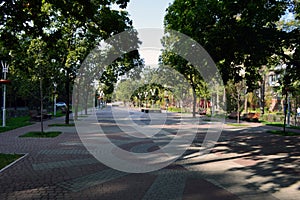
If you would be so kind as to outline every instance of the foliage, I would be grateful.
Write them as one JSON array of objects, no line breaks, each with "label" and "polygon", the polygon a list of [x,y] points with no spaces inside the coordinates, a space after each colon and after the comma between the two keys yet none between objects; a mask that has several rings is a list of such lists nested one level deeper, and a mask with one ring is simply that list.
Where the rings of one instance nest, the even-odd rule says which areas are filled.
[{"label": "foliage", "polygon": [[[113,35],[132,28],[132,23],[124,10],[118,11],[111,8],[112,4],[118,5],[121,8],[125,8],[130,0],[106,0],[85,1],[77,0],[71,1],[49,0],[35,1],[37,0],[29,0],[25,1],[1,1],[0,13],[0,35],[1,41],[0,46],[1,50],[0,55],[0,59],[5,59],[11,64],[11,73],[9,74],[14,80],[13,90],[24,99],[32,100],[32,96],[37,97],[38,79],[43,72],[43,91],[49,99],[53,88],[53,81],[58,84],[57,92],[59,93],[58,99],[69,103],[73,82],[77,75],[77,71],[84,59],[89,53],[100,41],[108,38]],[[105,78],[112,78],[120,68],[115,67],[110,70],[114,72],[110,76]],[[67,108],[66,123],[69,123],[69,108]],[[128,56],[124,56],[123,60],[129,61],[133,57]],[[134,59],[138,58],[137,53],[134,51]],[[122,69],[122,73],[130,68]],[[115,80],[107,80],[108,84]]]},{"label": "foliage", "polygon": [[300,134],[296,132],[288,131],[284,132],[286,131],[276,130],[269,130],[271,131],[267,131],[268,133],[284,136],[299,136]]},{"label": "foliage", "polygon": [[55,131],[51,132],[29,132],[24,134],[18,137],[27,137],[42,138],[52,138],[56,137],[62,133],[63,132],[58,131]]},{"label": "foliage", "polygon": [[227,126],[241,127],[247,127],[250,125],[238,123],[230,123],[226,125],[229,125]]},{"label": "foliage", "polygon": [[[269,126],[282,127],[285,125],[281,122],[276,122],[262,121],[262,123]],[[292,129],[296,129],[300,130],[300,127],[296,126],[290,126],[287,128]]]},{"label": "foliage", "polygon": [[134,82],[128,79],[127,80],[121,81],[118,85],[116,89],[116,100],[126,102],[130,101],[131,97],[137,86],[137,83]]},{"label": "foliage", "polygon": [[[277,23],[293,2],[287,0],[279,1],[271,1],[267,0],[257,1],[246,1],[240,2],[233,0],[220,1],[214,0],[188,0],[184,1],[176,0],[168,9],[165,18],[165,28],[176,30],[191,37],[204,47],[212,57],[219,68],[225,83],[232,78],[235,82],[239,82],[242,78],[239,73],[242,66],[246,71],[245,77],[248,90],[251,91],[257,87],[256,82],[260,79],[259,68],[267,63],[267,59],[274,54],[280,54],[286,40],[291,38],[292,34],[290,34],[277,28]],[[182,65],[183,68],[190,70],[188,66]]]},{"label": "foliage", "polygon": [[11,118],[7,119],[6,126],[7,127],[0,127],[0,134],[1,132],[5,132],[7,131],[16,129],[22,127],[27,126],[33,124],[30,121],[30,117],[28,116],[24,117],[19,117]]},{"label": "foliage", "polygon": [[[196,102],[197,98],[196,97],[197,93],[205,96],[209,96],[209,92],[208,92],[206,83],[203,80],[203,78],[200,73],[196,68],[201,66],[195,66],[187,60],[186,60],[175,52],[178,47],[183,51],[182,54],[186,54],[186,52],[192,52],[197,53],[198,48],[189,43],[192,41],[188,41],[182,42],[185,44],[180,44],[179,39],[177,35],[171,32],[169,34],[168,30],[162,40],[162,44],[164,48],[161,58],[162,64],[166,65],[171,67],[181,74],[188,82],[192,89],[193,97],[193,118],[196,114]],[[200,67],[207,67],[207,63]],[[205,63],[205,61],[203,59],[201,63]]]},{"label": "foliage", "polygon": [[57,127],[72,127],[76,125],[73,123],[69,123],[71,124],[50,124],[47,126],[54,127],[56,126]]},{"label": "foliage", "polygon": [[1,169],[13,162],[23,156],[24,155],[16,154],[4,154],[0,153],[0,169]]}]

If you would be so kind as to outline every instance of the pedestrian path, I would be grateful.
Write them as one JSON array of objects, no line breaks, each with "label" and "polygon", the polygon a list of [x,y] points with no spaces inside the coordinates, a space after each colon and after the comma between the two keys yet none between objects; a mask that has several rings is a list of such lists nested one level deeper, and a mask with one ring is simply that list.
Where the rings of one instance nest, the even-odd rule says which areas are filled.
[{"label": "pedestrian path", "polygon": [[[25,157],[0,173],[0,199],[105,199],[120,199],[124,200],[131,199],[164,199],[223,199],[271,199],[297,199],[300,190],[295,186],[299,184],[299,167],[296,163],[300,163],[299,138],[293,136],[289,140],[264,133],[268,127],[255,124],[233,131],[229,126],[225,129],[218,143],[209,155],[200,156],[198,152],[200,147],[196,144],[189,149],[186,155],[166,168],[154,172],[139,174],[126,173],[109,168],[93,157],[83,145],[74,127],[48,127],[48,124],[63,123],[64,118],[56,118],[45,122],[45,131],[59,130],[63,132],[60,136],[53,138],[19,138],[19,136],[29,131],[38,131],[40,127],[39,123],[0,134],[0,153],[26,153]],[[129,147],[129,141],[120,139],[122,134],[117,137],[115,133],[112,141],[121,146],[127,146],[129,151],[140,153],[144,153],[153,147],[151,143],[144,144],[139,142]],[[206,132],[199,132],[202,139]],[[276,148],[270,148],[270,140]],[[288,149],[282,149],[284,145],[289,145]],[[278,177],[271,172],[279,172]],[[294,163],[294,169],[289,168]],[[203,123],[204,127],[208,125]]]}]

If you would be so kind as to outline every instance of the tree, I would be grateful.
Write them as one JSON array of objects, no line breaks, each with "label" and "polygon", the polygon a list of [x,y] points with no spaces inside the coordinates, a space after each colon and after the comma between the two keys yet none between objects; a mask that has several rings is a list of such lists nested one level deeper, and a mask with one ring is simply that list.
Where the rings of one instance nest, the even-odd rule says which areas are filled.
[{"label": "tree", "polygon": [[[279,54],[282,46],[285,39],[291,37],[288,33],[277,28],[277,23],[294,2],[288,0],[278,1],[263,0],[261,1],[246,1],[240,2],[233,0],[220,1],[214,0],[189,0],[183,1],[179,0],[175,0],[173,4],[167,9],[167,13],[165,17],[165,27],[168,29],[176,30],[191,37],[204,47],[212,57],[216,63],[222,75],[224,83],[231,79],[238,83],[242,78],[239,74],[240,66],[244,66],[246,83],[248,87],[248,91],[251,91],[257,87],[257,82],[260,78],[259,72],[259,68],[267,63],[267,59],[274,54]],[[189,71],[189,66],[181,65]]]},{"label": "tree", "polygon": [[40,111],[41,115],[40,119],[41,123],[41,133],[45,132],[44,131],[43,126],[43,112],[44,114],[43,107],[43,101],[44,97],[43,92],[43,81],[45,77],[45,74],[47,74],[46,70],[46,66],[48,65],[47,61],[49,60],[45,51],[46,47],[47,47],[46,43],[39,38],[31,40],[31,43],[27,52],[28,52],[28,56],[32,59],[35,67],[36,67],[38,72],[37,77],[39,81],[40,101]]},{"label": "tree", "polygon": [[[100,0],[90,1],[85,1],[77,0],[71,1],[49,0],[38,1],[34,0],[26,1],[1,1],[0,30],[2,44],[1,48],[5,50],[5,54],[10,53],[13,64],[10,66],[16,71],[34,71],[34,66],[28,56],[22,53],[32,45],[31,41],[38,39],[45,43],[47,48],[43,49],[43,55],[47,55],[47,61],[48,65],[42,70],[48,70],[45,74],[44,81],[51,84],[51,80],[65,86],[65,98],[67,105],[66,119],[65,122],[69,124],[69,114],[70,92],[79,67],[85,58],[89,53],[100,41],[130,28],[132,24],[125,11],[117,11],[111,9],[111,5],[115,3],[121,8],[125,8],[129,0],[112,0],[104,1]],[[37,75],[38,71],[32,73]]]},{"label": "tree", "polygon": [[[203,85],[203,78],[198,70],[200,68],[203,70],[208,70],[204,68],[208,68],[211,63],[201,54],[202,49],[193,42],[196,42],[191,39],[172,31],[170,32],[166,31],[164,38],[162,40],[162,44],[164,48],[160,59],[163,65],[170,66],[182,75],[188,82],[192,89],[193,97],[193,117],[197,116],[196,115],[197,91],[203,91],[201,92],[207,91],[204,83]],[[191,56],[188,52],[194,52],[195,54],[199,53],[199,55],[195,57]],[[183,56],[190,57],[190,61],[186,60]],[[202,65],[200,66],[194,66],[196,65]]]}]

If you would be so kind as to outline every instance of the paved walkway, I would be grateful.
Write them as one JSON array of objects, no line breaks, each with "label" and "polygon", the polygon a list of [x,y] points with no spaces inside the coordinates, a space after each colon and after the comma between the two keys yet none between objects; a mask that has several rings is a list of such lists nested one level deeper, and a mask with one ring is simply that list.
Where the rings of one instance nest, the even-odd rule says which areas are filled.
[{"label": "paved walkway", "polygon": [[[19,138],[19,136],[29,131],[39,130],[39,123],[0,134],[0,153],[25,153],[25,156],[9,167],[0,172],[0,199],[102,199],[120,199],[124,200],[149,199],[153,200],[180,199],[202,200],[211,199],[231,200],[238,199],[283,199],[290,200],[297,199],[300,195],[300,186],[299,175],[300,157],[299,136],[283,137],[265,133],[267,129],[273,128],[250,122],[248,127],[236,127],[226,126],[219,141],[210,154],[203,156],[199,156],[200,147],[208,126],[208,122],[202,122],[197,139],[184,156],[166,168],[151,173],[133,174],[118,171],[105,166],[93,157],[82,144],[80,139],[76,132],[74,127],[48,127],[45,131],[60,130],[64,133],[55,138]],[[128,150],[135,151],[143,151],[151,148],[151,146],[137,144]],[[45,127],[53,123],[63,123],[63,117],[45,121]]]}]

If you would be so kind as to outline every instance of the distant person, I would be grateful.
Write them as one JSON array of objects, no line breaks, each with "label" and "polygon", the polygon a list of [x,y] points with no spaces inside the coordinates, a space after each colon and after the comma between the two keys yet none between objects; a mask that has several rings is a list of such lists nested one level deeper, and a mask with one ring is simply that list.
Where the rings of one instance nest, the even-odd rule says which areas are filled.
[{"label": "distant person", "polygon": [[300,107],[298,107],[297,110],[297,115],[299,118],[300,114]]}]

